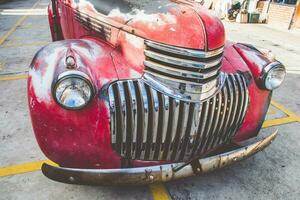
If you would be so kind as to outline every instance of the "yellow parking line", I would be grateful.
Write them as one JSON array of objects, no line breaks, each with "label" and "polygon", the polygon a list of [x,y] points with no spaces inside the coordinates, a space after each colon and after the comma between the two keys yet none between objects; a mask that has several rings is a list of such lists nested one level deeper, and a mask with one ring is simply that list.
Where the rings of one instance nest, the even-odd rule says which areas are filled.
[{"label": "yellow parking line", "polygon": [[25,79],[29,76],[27,75],[18,75],[14,76],[0,76],[0,81],[7,81],[16,80]]},{"label": "yellow parking line", "polygon": [[298,119],[293,117],[286,117],[284,118],[280,118],[276,119],[266,120],[263,125],[263,128],[266,128],[274,126],[282,125],[295,122],[298,122]]},{"label": "yellow parking line", "polygon": [[25,24],[27,25],[22,25],[22,28],[25,29],[35,29],[33,28],[46,29],[50,27],[48,26],[43,26],[35,24]]},{"label": "yellow parking line", "polygon": [[266,120],[263,125],[263,128],[269,128],[267,127],[282,125],[291,123],[296,122],[300,122],[300,117],[277,102],[273,101],[270,103],[277,109],[281,111],[287,115],[289,117],[280,118],[276,119]]},{"label": "yellow parking line", "polygon": [[300,117],[296,114],[289,110],[279,103],[274,101],[272,101],[271,104],[275,107],[283,112],[289,116],[294,118],[298,121],[300,122]]},{"label": "yellow parking line", "polygon": [[149,187],[153,197],[153,200],[170,200],[171,198],[166,188],[163,184],[151,184]]},{"label": "yellow parking line", "polygon": [[[21,25],[28,16],[29,15],[24,15],[26,16],[22,16],[16,23],[4,36],[0,38],[0,46],[4,43],[9,36],[16,30],[19,25]],[[40,1],[41,0],[38,0],[32,7],[32,9],[35,8]]]},{"label": "yellow parking line", "polygon": [[41,160],[43,161],[31,162],[33,163],[28,163],[17,165],[10,166],[2,168],[0,168],[0,177],[16,175],[17,174],[21,174],[36,171],[40,170],[43,163],[47,163],[51,165],[56,165],[54,166],[58,165],[49,160]]},{"label": "yellow parking line", "polygon": [[48,42],[34,42],[30,43],[6,43],[1,46],[3,48],[12,48],[23,47],[27,47],[38,46],[36,47],[44,46],[48,44]]},{"label": "yellow parking line", "polygon": [[269,111],[268,109],[267,115],[273,115],[277,113],[275,110],[271,109]]},{"label": "yellow parking line", "polygon": [[16,30],[19,25],[21,25],[26,18],[28,16],[22,16],[10,30],[1,38],[0,39],[0,47],[8,37]]}]

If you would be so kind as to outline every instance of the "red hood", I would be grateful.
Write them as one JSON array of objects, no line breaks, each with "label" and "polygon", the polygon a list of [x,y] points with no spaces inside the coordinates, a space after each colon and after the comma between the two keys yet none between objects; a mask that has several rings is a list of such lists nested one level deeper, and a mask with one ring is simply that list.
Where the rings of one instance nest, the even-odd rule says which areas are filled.
[{"label": "red hood", "polygon": [[143,0],[139,1],[123,0],[88,0],[90,1],[85,0],[80,3],[71,3],[73,7],[94,17],[125,31],[146,39],[153,40],[159,42],[182,47],[209,50],[215,49],[224,46],[224,42],[225,38],[223,25],[220,20],[213,16],[205,9],[198,4],[185,1],[177,1],[159,0]]},{"label": "red hood", "polygon": [[[192,9],[182,5],[178,5],[170,8],[167,12],[163,13],[146,14],[144,11],[137,11],[136,15],[131,15],[131,18],[127,25],[133,28],[135,35],[151,40],[168,44],[173,45],[190,48],[201,49],[205,49],[205,45],[206,41],[205,37],[205,33],[202,22],[198,15]],[[120,15],[113,17],[120,18],[121,12]]]}]

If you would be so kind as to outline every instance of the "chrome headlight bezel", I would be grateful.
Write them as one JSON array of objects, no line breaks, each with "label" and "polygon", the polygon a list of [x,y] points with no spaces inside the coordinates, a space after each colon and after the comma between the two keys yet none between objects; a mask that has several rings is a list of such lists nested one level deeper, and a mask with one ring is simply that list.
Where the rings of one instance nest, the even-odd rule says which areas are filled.
[{"label": "chrome headlight bezel", "polygon": [[[95,90],[91,80],[88,75],[83,72],[79,71],[66,71],[59,75],[57,79],[53,82],[52,89],[52,95],[56,103],[66,110],[80,110],[86,107],[92,100],[95,94]],[[61,83],[71,78],[80,79],[80,80],[85,82],[88,86],[90,90],[90,94],[91,93],[89,98],[82,106],[74,107],[70,107],[65,105],[58,100],[56,95],[57,89]]]},{"label": "chrome headlight bezel", "polygon": [[[280,87],[282,84],[285,78],[286,74],[286,70],[283,64],[277,61],[276,61],[269,64],[265,67],[264,68],[262,72],[261,79],[261,83],[264,89],[266,89],[272,91]],[[278,69],[282,70],[283,74],[283,78],[281,79],[279,84],[275,86],[269,86],[271,85],[267,83],[268,79],[268,77],[274,70],[278,70]]]}]

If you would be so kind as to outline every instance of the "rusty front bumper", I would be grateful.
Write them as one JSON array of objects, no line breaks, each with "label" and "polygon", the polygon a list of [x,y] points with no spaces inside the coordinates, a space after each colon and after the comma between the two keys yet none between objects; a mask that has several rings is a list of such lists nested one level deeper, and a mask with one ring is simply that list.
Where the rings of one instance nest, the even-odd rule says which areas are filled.
[{"label": "rusty front bumper", "polygon": [[[259,141],[232,151],[209,157],[200,159],[192,162],[191,164],[180,163],[157,166],[136,168],[118,169],[84,169],[64,168],[51,166],[45,163],[42,165],[42,171],[44,175],[53,180],[69,184],[92,185],[112,186],[115,185],[135,185],[148,184],[156,182],[165,182],[205,173],[221,168],[241,160],[247,158],[264,149],[271,144],[277,135],[277,130],[274,133]],[[184,166],[179,170],[175,170],[182,166]]]}]

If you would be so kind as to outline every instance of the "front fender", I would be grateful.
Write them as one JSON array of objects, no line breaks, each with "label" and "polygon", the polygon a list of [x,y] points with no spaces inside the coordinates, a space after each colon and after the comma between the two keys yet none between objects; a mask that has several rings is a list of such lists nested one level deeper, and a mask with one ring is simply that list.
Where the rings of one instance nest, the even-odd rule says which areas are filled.
[{"label": "front fender", "polygon": [[66,110],[57,104],[52,96],[51,91],[53,81],[57,79],[57,76],[63,72],[68,70],[65,65],[65,60],[68,55],[72,54],[76,61],[77,70],[84,72],[89,76],[98,94],[103,85],[118,79],[110,53],[113,50],[111,46],[91,38],[79,40],[66,40],[52,43],[39,50],[34,58],[30,67],[28,82],[28,98],[29,106],[34,132],[39,145],[46,156],[51,160],[62,166],[68,167],[93,168],[116,168],[120,167],[120,157],[112,150],[110,142],[109,113],[104,101],[97,94],[86,108],[76,111]]}]

